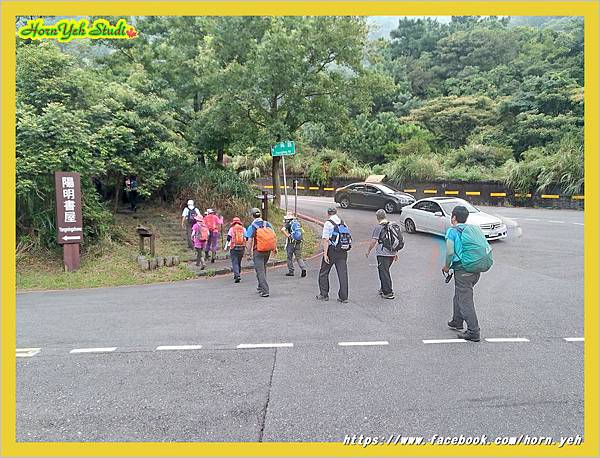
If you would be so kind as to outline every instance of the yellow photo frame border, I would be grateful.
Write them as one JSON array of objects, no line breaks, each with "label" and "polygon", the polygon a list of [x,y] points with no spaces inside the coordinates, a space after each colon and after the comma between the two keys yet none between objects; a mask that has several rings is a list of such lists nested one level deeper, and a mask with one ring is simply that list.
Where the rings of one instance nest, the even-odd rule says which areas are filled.
[{"label": "yellow photo frame border", "polygon": [[[1,6],[2,16],[2,186],[2,274],[1,285],[2,409],[1,456],[278,456],[553,456],[597,456],[599,452],[598,389],[598,345],[599,209],[598,74],[599,5],[596,1],[454,2],[349,2],[345,1],[305,2],[243,2],[140,2],[136,1],[96,2],[51,2],[4,1]],[[218,16],[271,15],[283,16],[328,15],[390,16],[411,15],[497,15],[520,16],[584,16],[585,70],[585,208],[584,221],[584,339],[584,422],[585,440],[581,445],[563,446],[434,446],[345,446],[341,443],[250,443],[218,442],[214,443],[48,442],[28,443],[16,442],[16,293],[15,227],[16,99],[15,95],[16,45],[15,17],[29,15],[54,16],[77,16],[81,14],[99,16],[179,15]]]}]

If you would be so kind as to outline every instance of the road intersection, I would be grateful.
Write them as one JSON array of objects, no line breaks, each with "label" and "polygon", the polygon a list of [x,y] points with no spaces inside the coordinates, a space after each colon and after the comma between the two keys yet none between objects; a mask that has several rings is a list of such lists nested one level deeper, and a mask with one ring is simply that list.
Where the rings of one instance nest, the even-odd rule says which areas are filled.
[{"label": "road intersection", "polygon": [[[17,361],[17,441],[343,441],[345,434],[460,434],[574,436],[583,432],[583,212],[489,207],[483,210],[515,222],[510,239],[494,243],[495,267],[476,286],[475,299],[484,341],[478,344],[460,341],[445,327],[451,310],[452,285],[445,285],[440,271],[444,240],[425,234],[405,234],[406,245],[392,270],[397,300],[380,300],[374,259],[365,260],[362,242],[368,240],[375,212],[351,209],[339,211],[352,230],[356,244],[349,257],[350,303],[316,302],[318,259],[311,261],[307,279],[285,277],[283,269],[270,269],[271,298],[257,297],[253,275],[247,272],[236,286],[229,276],[155,285],[17,294],[17,348],[22,351]],[[301,197],[298,210],[322,218],[331,199]],[[332,294],[338,289],[332,274]]]}]

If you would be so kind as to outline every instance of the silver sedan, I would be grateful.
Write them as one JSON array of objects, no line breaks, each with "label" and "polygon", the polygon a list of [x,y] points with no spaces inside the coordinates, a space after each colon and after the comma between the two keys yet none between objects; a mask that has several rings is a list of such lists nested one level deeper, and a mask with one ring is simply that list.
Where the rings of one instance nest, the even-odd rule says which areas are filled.
[{"label": "silver sedan", "polygon": [[507,234],[507,227],[500,218],[481,211],[463,199],[448,197],[433,197],[419,200],[413,204],[403,208],[400,220],[403,222],[406,232],[411,233],[418,231],[444,236],[446,232],[451,226],[451,216],[453,208],[459,205],[466,207],[469,212],[467,224],[479,225],[488,240],[496,240],[506,238]]}]

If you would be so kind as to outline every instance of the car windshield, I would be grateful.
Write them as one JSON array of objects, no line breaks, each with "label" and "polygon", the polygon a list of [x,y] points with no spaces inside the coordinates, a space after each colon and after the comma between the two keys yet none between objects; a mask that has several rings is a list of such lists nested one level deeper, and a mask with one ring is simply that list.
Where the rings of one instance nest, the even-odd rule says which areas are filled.
[{"label": "car windshield", "polygon": [[441,202],[437,201],[443,209],[444,211],[447,215],[451,215],[454,208],[455,207],[459,205],[466,207],[469,213],[479,213],[479,210],[467,202],[465,201],[461,201],[463,202],[457,201]]}]

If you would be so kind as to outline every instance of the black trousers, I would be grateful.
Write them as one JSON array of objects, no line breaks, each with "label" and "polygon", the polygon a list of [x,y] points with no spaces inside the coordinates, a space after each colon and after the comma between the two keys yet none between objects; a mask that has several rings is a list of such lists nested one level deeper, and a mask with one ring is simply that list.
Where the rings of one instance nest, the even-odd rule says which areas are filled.
[{"label": "black trousers", "polygon": [[395,259],[393,256],[377,256],[378,272],[381,286],[381,290],[383,294],[389,294],[393,293],[393,289],[391,276],[390,271],[391,266]]},{"label": "black trousers", "polygon": [[329,275],[333,266],[335,266],[339,282],[339,287],[338,296],[340,300],[348,300],[348,280],[347,257],[348,253],[346,251],[336,250],[329,246],[327,252],[330,262],[326,263],[323,258],[321,265],[318,278],[320,293],[323,296],[329,296]]}]

